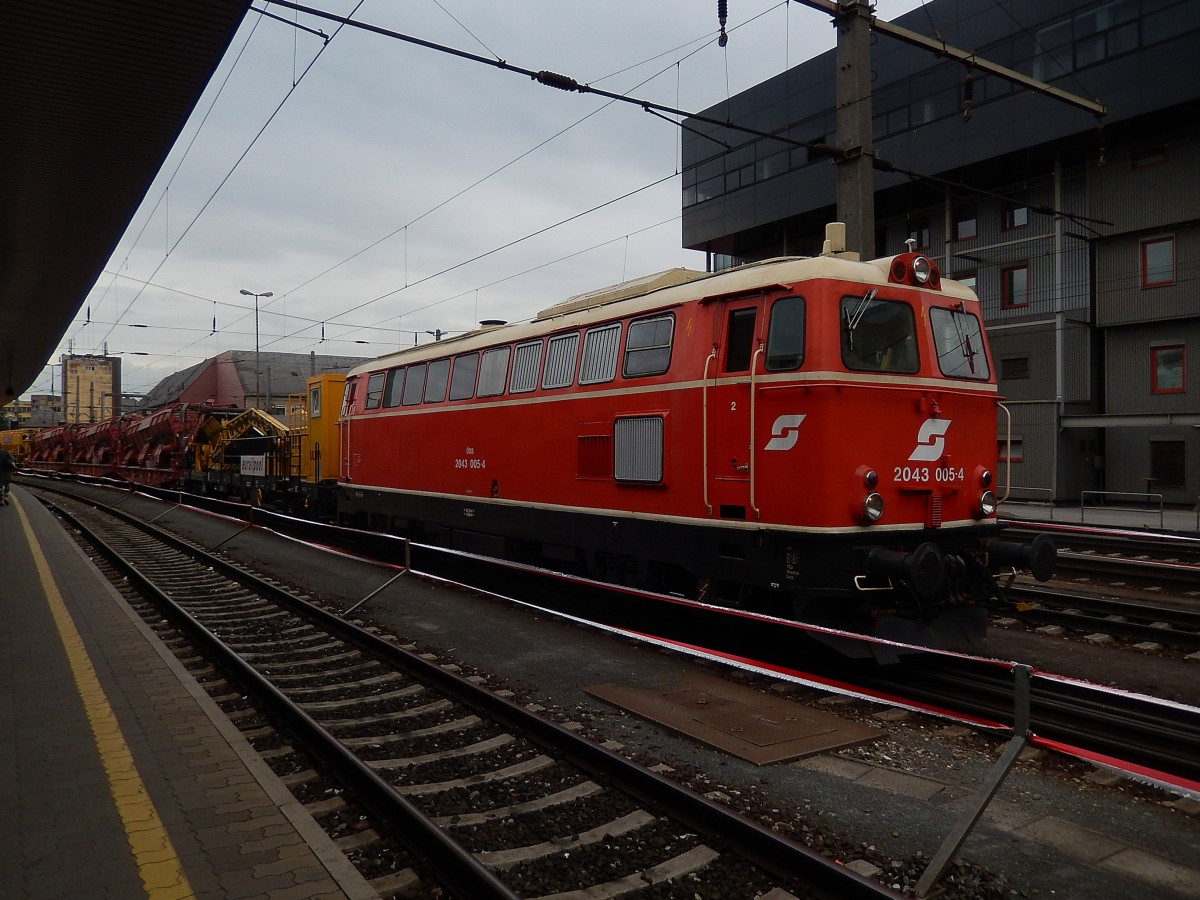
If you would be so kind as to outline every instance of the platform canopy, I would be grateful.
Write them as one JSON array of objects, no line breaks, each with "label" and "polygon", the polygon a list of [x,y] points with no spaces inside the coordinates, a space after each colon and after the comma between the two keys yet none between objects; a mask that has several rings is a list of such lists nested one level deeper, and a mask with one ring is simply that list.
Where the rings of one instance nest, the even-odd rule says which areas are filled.
[{"label": "platform canopy", "polygon": [[0,405],[13,400],[33,385],[99,276],[197,102],[249,7],[249,0],[34,0],[4,4],[4,51],[0,56]]}]

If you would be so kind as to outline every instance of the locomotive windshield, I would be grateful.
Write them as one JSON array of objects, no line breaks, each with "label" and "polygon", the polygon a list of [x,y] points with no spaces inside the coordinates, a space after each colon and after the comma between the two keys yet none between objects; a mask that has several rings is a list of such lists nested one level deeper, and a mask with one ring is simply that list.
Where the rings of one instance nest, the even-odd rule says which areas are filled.
[{"label": "locomotive windshield", "polygon": [[985,380],[990,376],[980,324],[976,316],[961,310],[936,307],[930,310],[930,320],[940,370],[946,377]]},{"label": "locomotive windshield", "polygon": [[787,297],[779,300],[772,306],[767,339],[766,358],[766,370],[771,371],[793,370],[798,368],[803,364],[805,348],[805,302],[803,297]]},{"label": "locomotive windshield", "polygon": [[843,364],[850,370],[914,374],[920,369],[916,345],[915,319],[912,307],[905,302],[878,299],[873,290],[862,296],[844,296],[841,302],[841,343]]}]

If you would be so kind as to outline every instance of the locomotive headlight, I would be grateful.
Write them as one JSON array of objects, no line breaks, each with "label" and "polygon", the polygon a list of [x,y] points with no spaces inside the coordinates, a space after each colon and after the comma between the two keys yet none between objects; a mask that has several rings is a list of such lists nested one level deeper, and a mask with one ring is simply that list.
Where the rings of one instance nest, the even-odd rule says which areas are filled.
[{"label": "locomotive headlight", "polygon": [[979,501],[978,512],[981,517],[988,517],[994,514],[997,508],[997,504],[995,494],[990,490],[985,490],[980,496]]},{"label": "locomotive headlight", "polygon": [[864,519],[869,523],[877,522],[882,518],[884,509],[884,502],[882,497],[879,493],[872,491],[864,498],[862,507]]},{"label": "locomotive headlight", "polygon": [[987,488],[991,486],[993,477],[992,473],[988,470],[984,469],[979,473],[979,482],[982,487]]},{"label": "locomotive headlight", "polygon": [[917,284],[924,285],[929,281],[932,274],[932,267],[930,261],[921,255],[913,259],[912,264],[912,272]]}]

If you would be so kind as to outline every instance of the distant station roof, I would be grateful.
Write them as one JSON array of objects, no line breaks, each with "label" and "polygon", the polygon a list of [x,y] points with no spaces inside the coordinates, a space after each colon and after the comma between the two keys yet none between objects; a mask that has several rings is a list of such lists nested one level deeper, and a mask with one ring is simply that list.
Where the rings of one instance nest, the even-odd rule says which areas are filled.
[{"label": "distant station roof", "polygon": [[156,0],[59,0],[4,5],[5,50],[0,62],[0,404],[9,402],[32,385],[108,260],[228,46],[249,5],[249,0],[205,0],[199,3]]},{"label": "distant station roof", "polygon": [[[142,408],[151,409],[177,402],[243,407],[252,403],[252,392],[256,387],[279,406],[289,395],[305,393],[307,379],[313,375],[327,373],[345,374],[368,359],[363,357],[294,353],[262,352],[230,350],[166,377],[147,393],[140,404]],[[256,380],[256,356],[262,367]]]}]

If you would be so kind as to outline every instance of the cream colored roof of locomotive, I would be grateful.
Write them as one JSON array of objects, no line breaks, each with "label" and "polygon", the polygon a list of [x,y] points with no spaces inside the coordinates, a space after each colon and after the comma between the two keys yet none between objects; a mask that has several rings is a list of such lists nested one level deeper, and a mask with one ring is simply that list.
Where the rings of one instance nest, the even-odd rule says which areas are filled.
[{"label": "cream colored roof of locomotive", "polygon": [[[689,301],[752,291],[756,288],[822,278],[860,282],[867,285],[886,286],[893,256],[863,262],[843,257],[778,257],[711,274],[682,268],[668,270],[576,296],[543,310],[529,322],[485,327],[452,337],[389,354],[350,370],[350,377],[398,365],[444,357],[505,343],[512,343],[586,324],[664,309]],[[943,278],[939,293],[947,297],[978,302],[975,293],[959,282]],[[612,306],[599,315],[595,310]]]}]

